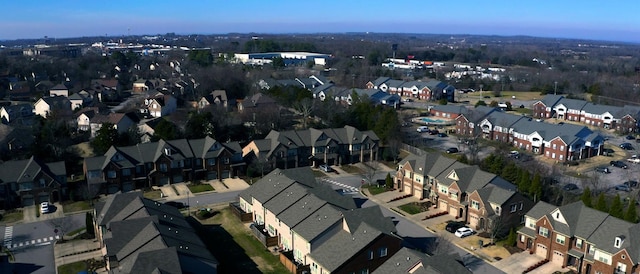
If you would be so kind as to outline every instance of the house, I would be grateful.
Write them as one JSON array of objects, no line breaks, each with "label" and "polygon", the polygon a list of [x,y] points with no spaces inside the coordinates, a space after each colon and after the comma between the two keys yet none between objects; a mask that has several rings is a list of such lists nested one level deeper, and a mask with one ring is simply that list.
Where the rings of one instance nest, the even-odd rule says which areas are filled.
[{"label": "house", "polygon": [[366,84],[366,88],[369,89],[381,89],[381,85],[386,82],[392,79],[389,77],[380,77],[376,79],[377,80],[367,82]]},{"label": "house", "polygon": [[[522,216],[532,205],[531,201],[516,191],[515,186],[497,175],[483,171],[477,166],[469,166],[438,154],[427,153],[423,155],[409,155],[399,163],[399,167],[394,177],[394,182],[399,191],[422,200],[430,201],[435,207],[468,224],[477,230],[490,231],[498,229],[504,234],[504,230],[521,223]],[[502,210],[506,207],[510,210]]]},{"label": "house", "polygon": [[176,111],[177,107],[177,101],[175,97],[169,94],[163,94],[159,93],[161,94],[154,95],[144,100],[145,106],[147,112],[153,117],[163,117],[171,114]]},{"label": "house", "polygon": [[26,81],[11,81],[9,82],[9,86],[8,95],[10,100],[14,100],[19,101],[17,100],[27,101],[31,100],[36,95],[31,92],[30,84]]},{"label": "house", "polygon": [[133,82],[132,87],[133,92],[140,93],[142,93],[151,90],[155,88],[151,82],[150,80],[144,79],[141,78]]},{"label": "house", "polygon": [[69,88],[63,84],[58,84],[54,86],[49,90],[49,96],[53,97],[58,96],[68,97],[69,95]]},{"label": "house", "polygon": [[293,273],[304,271],[315,273],[369,273],[381,265],[401,248],[401,239],[394,235],[395,227],[390,218],[384,217],[379,207],[357,208],[352,198],[338,194],[327,185],[316,182],[311,169],[307,167],[283,170],[276,169],[239,194],[237,209],[245,213],[252,213],[252,231],[267,247],[276,246],[280,249],[280,261]]},{"label": "house", "polygon": [[0,160],[7,160],[11,158],[11,156],[18,155],[22,152],[28,150],[33,143],[35,138],[31,131],[31,127],[22,127],[18,126],[16,127],[0,123],[0,153],[1,157]]},{"label": "house", "polygon": [[376,160],[378,156],[379,138],[371,131],[360,131],[350,125],[343,128],[316,129],[281,131],[272,130],[263,140],[254,140],[244,147],[242,155],[251,163],[260,162],[269,170],[276,168],[284,169],[307,166],[317,166],[324,163],[331,165],[338,165]]},{"label": "house", "polygon": [[250,97],[246,97],[242,100],[239,100],[237,105],[238,107],[238,111],[241,112],[259,113],[261,109],[266,109],[279,108],[275,100],[268,96],[262,93],[257,93]]},{"label": "house", "polygon": [[154,118],[152,119],[144,120],[139,123],[137,127],[138,127],[138,131],[141,135],[141,141],[142,143],[146,143],[151,141],[155,133],[155,129],[158,124],[163,118]]},{"label": "house", "polygon": [[6,161],[0,165],[0,206],[6,209],[17,207],[36,205],[44,201],[53,202],[61,201],[62,197],[66,194],[66,170],[64,161],[48,163],[43,163],[32,157],[25,160],[20,160]]},{"label": "house", "polygon": [[106,264],[105,268],[111,273],[217,273],[218,261],[210,252],[191,226],[177,208],[144,198],[141,192],[131,192],[107,196],[106,200],[96,204],[93,214],[94,218],[93,223],[97,238],[101,245],[102,254]]},{"label": "house", "polygon": [[209,137],[201,139],[183,139],[167,141],[161,140],[157,142],[141,143],[133,146],[119,147],[111,147],[104,155],[85,158],[83,164],[83,168],[89,187],[99,193],[115,193],[119,191],[125,192],[144,187],[196,180],[210,180],[230,178],[243,172],[245,165],[242,158],[240,145],[236,142],[221,143]]},{"label": "house", "polygon": [[214,90],[214,91],[207,95],[202,97],[198,102],[197,105],[198,105],[198,109],[201,110],[205,108],[210,105],[213,105],[222,107],[228,110],[229,104],[227,96],[227,95],[225,90]]},{"label": "house", "polygon": [[539,202],[525,214],[525,226],[517,231],[518,238],[517,246],[530,252],[531,256],[537,256],[559,266],[582,273],[637,273],[640,256],[638,248],[640,241],[638,233],[640,225],[628,222],[614,217],[608,214],[586,206],[580,201],[561,206],[556,206],[543,202]]},{"label": "house", "polygon": [[39,99],[34,105],[34,113],[43,117],[46,118],[52,115],[61,116],[70,116],[72,110],[71,106],[71,102],[66,97],[62,96],[56,96],[54,97],[43,97]]},{"label": "house", "polygon": [[20,104],[4,106],[0,107],[0,120],[5,124],[10,124],[16,121],[21,119],[26,118],[33,116],[33,107],[29,104]]},{"label": "house", "polygon": [[429,256],[425,254],[409,248],[403,247],[375,270],[371,274],[391,274],[389,273],[399,274],[407,273],[416,274],[426,273],[433,274],[443,274],[458,273],[463,274],[472,272],[463,265],[462,260],[457,254],[444,254]]},{"label": "house", "polygon": [[75,93],[68,97],[69,100],[71,104],[72,109],[75,110],[80,109],[84,107],[89,105],[92,101],[91,97],[88,97],[88,93],[84,93],[78,92],[79,93]]},{"label": "house", "polygon": [[426,85],[430,92],[429,96],[429,100],[435,101],[439,100],[444,99],[448,102],[455,102],[455,87],[444,82],[435,80],[431,80],[426,83]]},{"label": "house", "polygon": [[555,116],[555,112],[554,112],[553,108],[560,100],[565,97],[561,95],[545,95],[542,99],[538,101],[533,104],[533,118],[551,118]]},{"label": "house", "polygon": [[91,138],[95,137],[98,131],[104,124],[108,123],[112,125],[117,130],[119,134],[127,133],[132,126],[136,125],[135,121],[128,115],[124,113],[102,113],[95,108],[91,108],[80,112],[76,119],[78,130],[85,131],[89,131]]}]

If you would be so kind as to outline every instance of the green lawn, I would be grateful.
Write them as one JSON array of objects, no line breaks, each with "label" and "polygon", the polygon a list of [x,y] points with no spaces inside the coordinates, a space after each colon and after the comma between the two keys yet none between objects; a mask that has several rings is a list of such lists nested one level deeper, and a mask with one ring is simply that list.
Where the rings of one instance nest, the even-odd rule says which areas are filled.
[{"label": "green lawn", "polygon": [[188,186],[191,192],[194,193],[198,193],[208,191],[212,191],[215,189],[209,184],[197,184],[193,185],[193,184]]},{"label": "green lawn", "polygon": [[352,174],[362,174],[363,172],[359,167],[352,165],[343,165],[339,167],[346,172]]},{"label": "green lawn", "polygon": [[412,202],[412,203],[405,204],[398,207],[400,209],[407,213],[413,215],[422,212],[421,209],[420,205],[417,205]]},{"label": "green lawn", "polygon": [[78,262],[71,263],[63,265],[62,265],[58,267],[58,273],[61,274],[75,274],[80,272],[81,271],[86,271],[87,269],[86,264],[83,260]]},{"label": "green lawn", "polygon": [[376,195],[391,190],[385,187],[380,187],[376,185],[366,185],[362,187],[365,188],[369,190],[369,193],[371,193],[371,195]]},{"label": "green lawn", "polygon": [[61,206],[63,206],[63,211],[66,213],[76,212],[81,211],[88,210],[92,209],[92,207],[88,201],[76,201],[78,202],[65,203]]},{"label": "green lawn", "polygon": [[144,197],[150,199],[155,200],[161,198],[161,193],[163,193],[159,190],[148,190],[150,191],[145,191],[143,194]]}]

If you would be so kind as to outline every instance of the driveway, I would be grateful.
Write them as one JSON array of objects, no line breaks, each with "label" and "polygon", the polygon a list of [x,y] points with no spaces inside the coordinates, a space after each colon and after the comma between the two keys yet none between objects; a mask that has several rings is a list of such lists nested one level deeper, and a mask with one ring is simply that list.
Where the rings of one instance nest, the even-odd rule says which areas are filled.
[{"label": "driveway", "polygon": [[[498,268],[507,273],[521,273],[529,267],[534,265],[539,262],[543,260],[543,258],[534,254],[530,254],[527,250],[522,252],[513,254],[510,256],[499,261],[492,263],[494,267]],[[558,264],[549,262],[528,273],[539,274],[546,274],[553,273],[556,271],[566,271]]]}]

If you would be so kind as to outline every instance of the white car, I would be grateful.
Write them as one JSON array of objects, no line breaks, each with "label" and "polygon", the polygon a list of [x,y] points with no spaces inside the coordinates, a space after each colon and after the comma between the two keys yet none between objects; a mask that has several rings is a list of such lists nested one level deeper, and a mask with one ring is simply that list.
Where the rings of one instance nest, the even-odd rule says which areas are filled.
[{"label": "white car", "polygon": [[417,132],[421,133],[424,132],[428,132],[429,130],[430,129],[426,126],[421,126],[417,128]]},{"label": "white car", "polygon": [[48,202],[42,202],[40,205],[40,213],[43,214],[49,213],[50,209],[50,207]]},{"label": "white car", "polygon": [[630,158],[626,160],[630,162],[636,164],[640,163],[640,158]]},{"label": "white car", "polygon": [[473,235],[474,231],[471,228],[467,227],[462,227],[458,229],[457,229],[455,233],[453,234],[457,237],[462,238],[472,235]]},{"label": "white car", "polygon": [[320,165],[319,168],[324,171],[326,172],[330,172],[334,170],[329,166],[327,165]]}]

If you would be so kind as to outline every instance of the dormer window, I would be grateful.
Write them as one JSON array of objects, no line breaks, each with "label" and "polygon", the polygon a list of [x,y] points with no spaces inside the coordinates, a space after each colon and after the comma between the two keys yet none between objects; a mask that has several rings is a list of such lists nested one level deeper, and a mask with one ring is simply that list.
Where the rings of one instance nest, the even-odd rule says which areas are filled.
[{"label": "dormer window", "polygon": [[616,248],[620,248],[624,240],[624,236],[617,236],[615,239],[614,243],[614,247]]},{"label": "dormer window", "polygon": [[164,148],[164,154],[168,156],[171,156],[171,152],[170,148]]}]

